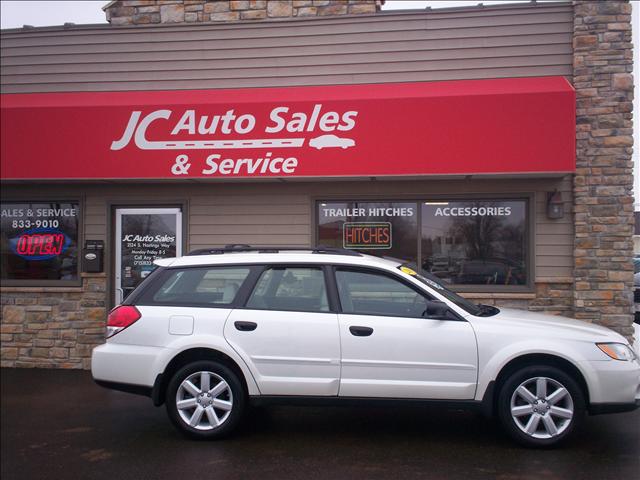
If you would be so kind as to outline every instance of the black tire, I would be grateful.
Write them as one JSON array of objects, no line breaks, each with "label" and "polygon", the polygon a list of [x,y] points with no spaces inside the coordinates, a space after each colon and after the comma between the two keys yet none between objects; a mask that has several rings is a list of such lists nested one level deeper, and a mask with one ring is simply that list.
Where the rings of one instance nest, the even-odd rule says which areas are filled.
[{"label": "black tire", "polygon": [[[174,426],[182,433],[188,437],[200,440],[220,439],[229,435],[234,431],[242,419],[246,404],[246,394],[239,378],[231,369],[224,365],[213,361],[198,361],[185,366],[176,372],[169,382],[166,393],[166,409],[169,417]],[[197,372],[210,372],[210,383],[212,388],[222,379],[228,386],[220,398],[225,401],[231,400],[232,407],[227,416],[225,411],[216,410],[224,420],[217,427],[210,424],[208,418],[202,422],[209,424],[199,429],[188,424],[179,413],[177,405],[177,394],[182,382],[192,375],[196,374],[194,383],[199,389],[201,385],[197,381]],[[180,409],[186,417],[196,410],[197,406],[192,409]],[[205,410],[202,417],[208,417]],[[194,396],[194,401],[199,397]],[[185,399],[191,400],[191,397]]]},{"label": "black tire", "polygon": [[[525,447],[543,448],[556,447],[571,437],[583,422],[586,412],[584,393],[575,379],[564,371],[556,367],[540,365],[521,368],[510,375],[503,384],[498,393],[497,404],[498,417],[503,428],[509,436]],[[555,404],[546,401],[541,401],[531,387],[537,385],[533,380],[537,378],[547,379],[548,396],[558,389],[558,384],[564,388],[568,394]],[[516,390],[523,384],[528,391],[534,394],[535,402],[528,403],[518,394],[514,395]],[[525,410],[530,408],[542,413],[523,414],[515,419],[511,411],[513,399],[515,407],[520,407]],[[551,408],[555,411],[560,407],[565,411],[573,409],[573,416],[569,419],[563,418],[550,413]],[[552,437],[545,422],[553,423],[558,430]],[[537,424],[538,428],[531,435],[522,429]],[[537,419],[531,419],[536,414]]]}]

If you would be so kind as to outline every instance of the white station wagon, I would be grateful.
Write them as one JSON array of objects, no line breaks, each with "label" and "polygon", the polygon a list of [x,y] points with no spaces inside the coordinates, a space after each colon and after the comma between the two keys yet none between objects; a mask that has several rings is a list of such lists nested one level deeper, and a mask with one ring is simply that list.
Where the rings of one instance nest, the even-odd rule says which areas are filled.
[{"label": "white station wagon", "polygon": [[568,438],[587,414],[630,411],[640,406],[640,364],[625,338],[607,328],[561,317],[474,304],[449,290],[435,278],[416,272],[411,266],[347,250],[328,248],[303,249],[236,246],[194,252],[186,257],[157,260],[158,268],[119,306],[109,313],[106,344],[93,349],[92,376],[101,386],[150,396],[157,407],[165,403],[169,418],[180,431],[195,438],[218,438],[229,434],[238,424],[249,403],[286,402],[313,403],[425,401],[474,408],[496,416],[508,434],[527,446],[551,446]]}]

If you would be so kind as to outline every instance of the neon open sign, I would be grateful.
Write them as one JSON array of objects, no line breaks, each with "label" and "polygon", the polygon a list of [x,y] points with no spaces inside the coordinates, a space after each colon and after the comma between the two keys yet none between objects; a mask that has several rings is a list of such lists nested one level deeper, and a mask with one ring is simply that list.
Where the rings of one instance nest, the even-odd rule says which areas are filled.
[{"label": "neon open sign", "polygon": [[12,239],[11,246],[14,253],[28,260],[45,260],[53,258],[63,253],[68,247],[72,240],[61,232],[53,230],[31,230],[23,233],[16,238]]}]

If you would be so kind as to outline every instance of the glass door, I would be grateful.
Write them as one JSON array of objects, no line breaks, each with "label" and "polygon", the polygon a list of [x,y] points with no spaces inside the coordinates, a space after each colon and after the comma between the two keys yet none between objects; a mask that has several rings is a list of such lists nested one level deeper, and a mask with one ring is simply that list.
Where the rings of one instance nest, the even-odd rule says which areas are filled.
[{"label": "glass door", "polygon": [[182,214],[180,208],[125,208],[116,210],[115,241],[115,305],[120,304],[154,268],[155,259],[180,256],[182,251]]}]

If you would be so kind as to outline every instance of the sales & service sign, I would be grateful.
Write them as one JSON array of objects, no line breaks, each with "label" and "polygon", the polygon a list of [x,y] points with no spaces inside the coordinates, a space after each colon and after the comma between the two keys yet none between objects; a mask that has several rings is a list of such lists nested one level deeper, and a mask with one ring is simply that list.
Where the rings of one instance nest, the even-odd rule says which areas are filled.
[{"label": "sales & service sign", "polygon": [[[202,113],[194,108],[181,111],[162,109],[143,115],[141,111],[132,111],[121,138],[111,142],[111,150],[120,151],[132,143],[140,150],[165,151],[169,157],[171,151],[184,152],[177,154],[170,168],[171,176],[231,176],[294,175],[299,165],[298,152],[306,146],[319,150],[336,149],[344,150],[356,146],[355,140],[346,136],[356,125],[358,112],[354,110],[340,112],[323,109],[323,104],[315,104],[311,112],[293,111],[287,106],[277,106],[270,111],[266,122],[258,122],[256,116],[250,113],[239,113],[232,108],[222,114]],[[165,138],[152,138],[148,131],[157,124],[164,127]],[[249,150],[261,152],[254,156],[244,155],[240,152]]]}]

